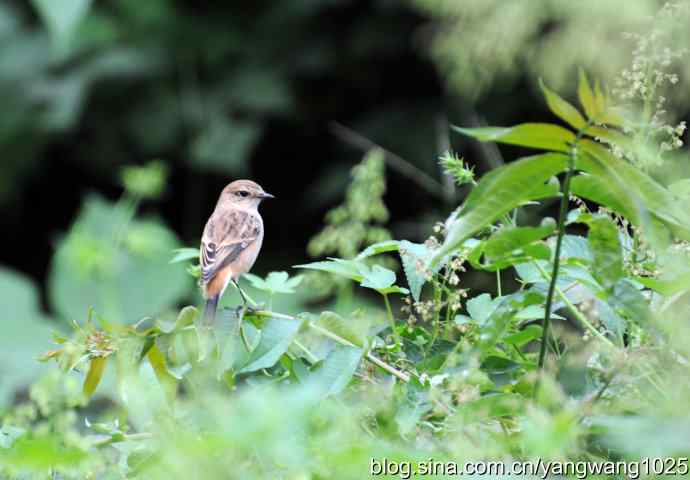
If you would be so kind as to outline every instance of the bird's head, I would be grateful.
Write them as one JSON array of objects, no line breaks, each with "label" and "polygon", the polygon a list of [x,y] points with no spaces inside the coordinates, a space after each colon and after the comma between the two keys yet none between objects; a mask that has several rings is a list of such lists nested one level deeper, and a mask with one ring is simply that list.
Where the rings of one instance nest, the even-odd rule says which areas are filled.
[{"label": "bird's head", "polygon": [[256,183],[250,180],[237,180],[227,185],[224,189],[221,195],[221,201],[232,204],[238,208],[256,208],[262,200],[269,198],[274,198],[274,196],[264,191],[262,187]]}]

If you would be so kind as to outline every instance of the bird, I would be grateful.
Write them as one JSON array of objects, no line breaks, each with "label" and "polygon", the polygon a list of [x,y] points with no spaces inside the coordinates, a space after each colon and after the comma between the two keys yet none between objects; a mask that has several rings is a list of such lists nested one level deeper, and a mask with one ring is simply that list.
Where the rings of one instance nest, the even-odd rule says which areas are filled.
[{"label": "bird", "polygon": [[214,210],[204,227],[200,248],[200,265],[201,269],[200,284],[205,301],[204,320],[205,325],[214,325],[218,302],[231,280],[240,293],[245,309],[247,306],[247,300],[237,281],[242,274],[249,272],[256,260],[262,245],[264,234],[263,220],[257,208],[264,199],[276,198],[264,190],[260,185],[250,180],[237,180],[230,183],[222,190]]}]

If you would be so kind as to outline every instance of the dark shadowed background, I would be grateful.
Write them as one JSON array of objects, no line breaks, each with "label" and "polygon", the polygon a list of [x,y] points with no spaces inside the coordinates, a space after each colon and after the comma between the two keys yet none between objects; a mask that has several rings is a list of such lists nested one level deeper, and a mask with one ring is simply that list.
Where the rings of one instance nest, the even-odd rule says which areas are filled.
[{"label": "dark shadowed background", "polygon": [[[387,149],[443,184],[437,156],[451,144],[480,173],[503,161],[498,149],[478,146],[449,133],[448,125],[507,124],[549,118],[534,79],[542,75],[567,93],[574,84],[576,63],[602,75],[629,59],[629,46],[619,39],[623,25],[633,28],[657,8],[656,1],[640,2],[617,16],[612,6],[583,5],[562,11],[554,4],[538,15],[519,8],[497,9],[495,2],[359,0],[212,2],[149,0],[51,2],[50,0],[12,1],[0,5],[0,94],[4,106],[0,123],[0,227],[3,233],[0,263],[37,281],[44,310],[53,310],[46,289],[56,246],[73,225],[87,195],[94,192],[113,203],[122,195],[121,168],[161,160],[169,173],[161,197],[142,201],[139,212],[157,217],[178,236],[175,246],[197,246],[203,225],[224,185],[237,178],[253,178],[279,199],[262,207],[268,234],[256,271],[283,270],[306,259],[306,243],[321,227],[325,211],[342,200],[352,167],[362,158],[370,141]],[[420,186],[417,178],[388,163],[386,203],[391,212],[389,227],[395,237],[422,241],[462,198]],[[543,42],[571,41],[596,12],[602,25],[582,37],[612,38],[607,63],[583,42],[570,60],[561,48],[559,58],[544,57]],[[507,159],[513,158],[511,149],[501,149]]]}]

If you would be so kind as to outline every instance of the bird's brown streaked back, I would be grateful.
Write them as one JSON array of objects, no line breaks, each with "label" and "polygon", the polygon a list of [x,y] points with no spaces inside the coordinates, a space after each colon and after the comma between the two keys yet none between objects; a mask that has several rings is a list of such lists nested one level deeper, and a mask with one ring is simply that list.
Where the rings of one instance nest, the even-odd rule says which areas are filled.
[{"label": "bird's brown streaked back", "polygon": [[204,296],[207,300],[206,313],[207,320],[212,321],[218,301],[230,281],[235,281],[244,273],[248,272],[253,265],[260,250],[263,238],[263,222],[257,208],[263,199],[272,197],[258,184],[249,180],[239,180],[231,183],[223,189],[214,211],[206,224],[202,237],[200,254],[201,272],[201,284]]}]

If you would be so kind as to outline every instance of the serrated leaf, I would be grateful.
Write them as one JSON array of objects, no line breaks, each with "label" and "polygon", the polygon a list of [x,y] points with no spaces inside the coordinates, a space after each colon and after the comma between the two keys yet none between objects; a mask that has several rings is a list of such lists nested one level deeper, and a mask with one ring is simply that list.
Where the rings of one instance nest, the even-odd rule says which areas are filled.
[{"label": "serrated leaf", "polygon": [[607,303],[616,311],[621,312],[631,319],[637,322],[642,323],[649,319],[651,314],[648,303],[643,294],[626,278],[621,278],[613,287],[612,295],[607,298]]},{"label": "serrated leaf", "polygon": [[288,349],[299,331],[302,322],[298,320],[273,318],[268,319],[261,330],[261,337],[259,343],[251,353],[247,362],[239,371],[239,373],[247,373],[266,368],[270,368],[278,362],[280,358]]},{"label": "serrated leaf", "polygon": [[496,309],[501,300],[500,297],[492,300],[490,294],[485,293],[474,297],[466,302],[466,308],[471,317],[476,323],[480,325],[484,324],[489,317]]},{"label": "serrated leaf", "polygon": [[583,129],[587,124],[586,120],[576,108],[553,91],[551,90],[540,80],[540,86],[547,102],[549,109],[556,115],[577,130]]},{"label": "serrated leaf", "polygon": [[545,189],[545,183],[553,176],[563,171],[567,167],[568,157],[557,153],[549,153],[521,159],[493,170],[483,177],[470,194],[461,209],[459,215],[449,226],[449,230],[445,241],[434,257],[433,263],[437,264],[440,259],[460,246],[467,239],[480,230],[490,225],[503,215],[527,201],[550,195],[558,195],[558,185]]},{"label": "serrated leaf", "polygon": [[271,294],[278,293],[290,294],[295,293],[295,289],[301,281],[303,277],[299,275],[292,278],[289,278],[288,272],[281,271],[279,272],[270,272],[265,280],[253,274],[244,274],[244,277],[248,279],[254,288],[264,291],[270,292]]},{"label": "serrated leaf", "polygon": [[310,375],[308,382],[317,389],[322,397],[338,394],[348,385],[358,366],[364,352],[363,349],[340,345],[337,345],[329,354],[317,370]]},{"label": "serrated leaf", "polygon": [[494,127],[464,128],[453,126],[452,128],[457,131],[483,142],[490,141],[527,147],[562,152],[569,152],[571,143],[575,141],[575,134],[571,131],[557,125],[545,123],[526,123],[511,127]]},{"label": "serrated leaf", "polygon": [[360,270],[364,277],[360,285],[364,287],[373,289],[378,291],[386,289],[394,285],[396,278],[395,272],[392,271],[379,265],[375,265],[370,269],[364,267]]},{"label": "serrated leaf", "polygon": [[349,341],[359,347],[364,347],[366,340],[366,336],[369,325],[361,321],[357,321],[350,319],[347,320],[336,313],[328,311],[323,311],[315,323],[319,326]]},{"label": "serrated leaf", "polygon": [[326,261],[313,262],[308,264],[295,265],[294,268],[302,268],[322,271],[345,277],[358,282],[362,281],[364,277],[360,270],[363,264],[364,263],[354,260],[347,260],[335,258],[332,258]]},{"label": "serrated leaf", "polygon": [[431,252],[425,244],[418,244],[404,240],[400,242],[399,251],[404,273],[414,301],[419,301],[422,288],[427,280],[424,270],[429,262]]}]

